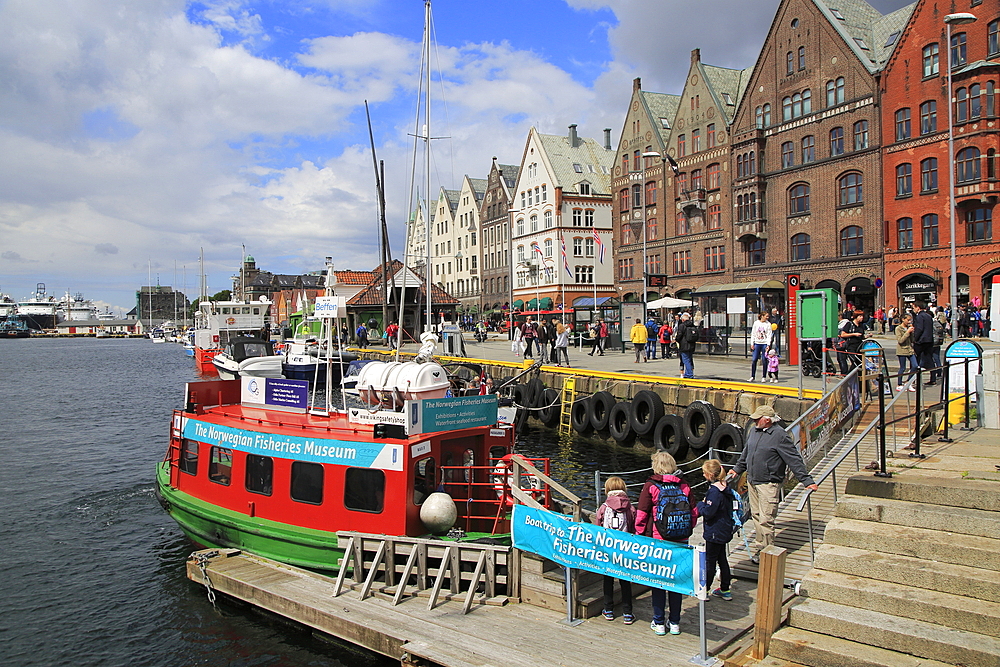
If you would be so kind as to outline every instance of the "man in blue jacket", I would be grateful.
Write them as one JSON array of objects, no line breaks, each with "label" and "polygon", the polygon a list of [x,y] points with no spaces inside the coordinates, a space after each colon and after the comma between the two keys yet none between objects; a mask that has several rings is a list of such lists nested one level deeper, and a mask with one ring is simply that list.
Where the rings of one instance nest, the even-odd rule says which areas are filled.
[{"label": "man in blue jacket", "polygon": [[755,563],[759,562],[759,552],[774,543],[774,522],[780,500],[780,493],[787,469],[791,470],[796,479],[809,489],[818,490],[817,486],[807,470],[800,454],[786,431],[778,424],[780,420],[772,406],[759,405],[749,417],[756,422],[750,432],[738,462],[727,477],[727,482],[746,471],[749,490],[749,500],[756,530],[751,559]]},{"label": "man in blue jacket", "polygon": [[[932,353],[933,347],[933,319],[924,302],[918,301],[914,303],[913,344],[914,353],[921,368],[929,371],[935,367]],[[934,385],[933,374],[924,385]]]}]

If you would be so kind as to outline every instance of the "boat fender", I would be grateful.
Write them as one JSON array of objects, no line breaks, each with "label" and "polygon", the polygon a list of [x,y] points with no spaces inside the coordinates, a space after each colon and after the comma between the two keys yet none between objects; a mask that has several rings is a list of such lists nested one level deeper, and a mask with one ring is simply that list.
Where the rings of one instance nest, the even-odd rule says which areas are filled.
[{"label": "boat fender", "polygon": [[589,434],[592,430],[590,419],[589,404],[589,398],[585,398],[574,401],[571,412],[571,422],[573,430],[580,434],[585,435]]},{"label": "boat fender", "polygon": [[631,421],[632,428],[636,435],[643,437],[651,435],[660,419],[664,414],[664,408],[662,399],[656,392],[645,390],[637,393],[632,400]]},{"label": "boat fender", "polygon": [[632,413],[632,405],[628,402],[619,402],[614,405],[609,414],[608,421],[608,429],[612,437],[618,444],[625,445],[630,445],[635,441],[636,434],[631,425]]},{"label": "boat fender", "polygon": [[455,524],[458,517],[457,506],[449,494],[442,492],[434,492],[427,496],[421,505],[419,516],[421,521],[430,533],[435,534],[447,533]]},{"label": "boat fender", "polygon": [[542,394],[541,406],[537,413],[538,417],[546,427],[552,428],[558,425],[561,418],[561,414],[562,406],[559,393],[555,388],[545,388]]},{"label": "boat fender", "polygon": [[732,454],[741,453],[744,445],[744,433],[739,425],[731,423],[722,423],[714,432],[709,446],[715,451]]},{"label": "boat fender", "polygon": [[[498,498],[503,498],[504,494],[504,488],[509,487],[512,474],[510,463],[510,459],[515,455],[507,454],[498,461],[491,474],[493,485]],[[527,473],[522,473],[520,477],[520,488],[527,491],[532,491],[541,489],[541,482],[535,475]],[[506,497],[510,498],[511,496],[508,492]]]},{"label": "boat fender", "polygon": [[604,431],[608,429],[608,420],[610,416],[611,409],[615,406],[616,400],[610,392],[605,391],[601,391],[592,395],[588,404],[590,415],[591,426],[598,431]]},{"label": "boat fender", "polygon": [[691,403],[685,411],[683,419],[683,432],[691,450],[697,453],[705,451],[709,446],[714,432],[719,426],[721,421],[717,410],[710,402],[699,400]]},{"label": "boat fender", "polygon": [[682,418],[673,414],[665,414],[657,423],[653,433],[653,445],[659,450],[667,452],[678,461],[682,460],[688,452],[688,444],[683,434]]}]

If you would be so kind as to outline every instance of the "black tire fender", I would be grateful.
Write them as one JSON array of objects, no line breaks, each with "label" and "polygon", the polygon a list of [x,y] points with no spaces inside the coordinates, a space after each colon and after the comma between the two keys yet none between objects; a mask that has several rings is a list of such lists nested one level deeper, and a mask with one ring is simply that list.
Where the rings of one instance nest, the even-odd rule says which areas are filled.
[{"label": "black tire fender", "polygon": [[738,424],[728,423],[722,423],[715,429],[709,446],[715,451],[734,453],[738,453],[742,451],[744,444],[744,431]]},{"label": "black tire fender", "polygon": [[642,437],[649,436],[654,430],[657,424],[664,414],[664,408],[662,400],[658,394],[648,389],[637,393],[632,401],[632,417],[631,426],[636,435]]},{"label": "black tire fender", "polygon": [[705,451],[709,446],[713,434],[721,422],[718,412],[714,406],[706,401],[700,400],[691,403],[685,411],[683,419],[683,428],[684,436],[688,443],[690,450],[697,453]]},{"label": "black tire fender", "polygon": [[589,398],[584,398],[574,402],[571,412],[571,422],[573,430],[582,435],[587,435],[591,433],[593,429],[590,418]]},{"label": "black tire fender", "polygon": [[593,428],[598,431],[604,431],[608,429],[608,421],[611,410],[616,403],[616,400],[610,392],[602,391],[592,395],[589,402],[590,421]]},{"label": "black tire fender", "polygon": [[547,388],[543,391],[541,408],[537,413],[538,417],[546,427],[551,428],[559,424],[561,416],[561,403],[559,393],[555,388]]},{"label": "black tire fender", "polygon": [[545,388],[543,381],[539,378],[535,377],[530,380],[526,383],[527,392],[526,397],[528,407],[537,408],[542,407],[545,403],[542,401]]},{"label": "black tire fender", "polygon": [[665,414],[658,421],[653,432],[653,444],[658,450],[667,452],[677,461],[683,460],[688,451],[688,444],[683,434],[682,418],[672,414]]},{"label": "black tire fender", "polygon": [[615,404],[609,412],[608,423],[608,429],[611,436],[618,444],[630,444],[634,442],[636,435],[631,426],[632,406],[630,402],[620,402]]}]

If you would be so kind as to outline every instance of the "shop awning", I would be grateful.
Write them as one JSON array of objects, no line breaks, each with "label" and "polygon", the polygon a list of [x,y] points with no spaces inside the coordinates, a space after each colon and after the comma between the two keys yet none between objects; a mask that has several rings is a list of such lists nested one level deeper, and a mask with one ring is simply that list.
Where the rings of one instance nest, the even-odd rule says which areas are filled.
[{"label": "shop awning", "polygon": [[537,308],[537,299],[531,299],[526,305],[526,310],[536,310]]},{"label": "shop awning", "polygon": [[647,308],[652,309],[669,308],[667,309],[689,307],[695,304],[689,300],[680,299],[669,297],[665,297],[647,303]]},{"label": "shop awning", "polygon": [[516,309],[521,309],[525,306],[523,300],[518,299],[513,302],[513,307]]},{"label": "shop awning", "polygon": [[[579,297],[573,300],[572,304],[574,307],[585,308],[593,308],[595,304],[595,300],[593,297]],[[596,303],[598,306],[611,305],[615,305],[607,303],[615,298],[613,297],[597,297]]]},{"label": "shop awning", "polygon": [[549,297],[543,297],[540,301],[540,306],[541,310],[551,310],[554,305],[553,299]]},{"label": "shop awning", "polygon": [[692,296],[700,296],[731,293],[736,294],[754,292],[761,290],[785,290],[785,285],[781,281],[773,280],[760,281],[741,283],[717,284],[704,285],[693,290]]}]

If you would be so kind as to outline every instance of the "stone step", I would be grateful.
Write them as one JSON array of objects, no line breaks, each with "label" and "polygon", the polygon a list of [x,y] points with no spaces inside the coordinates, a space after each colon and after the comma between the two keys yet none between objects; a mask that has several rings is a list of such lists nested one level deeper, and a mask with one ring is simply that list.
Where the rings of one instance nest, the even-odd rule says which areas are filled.
[{"label": "stone step", "polygon": [[866,474],[858,474],[850,477],[847,482],[846,493],[852,495],[907,501],[938,505],[953,508],[973,509],[1000,512],[1000,484],[991,481],[959,479],[938,479],[934,477],[913,476],[886,478],[881,478]]},{"label": "stone step", "polygon": [[870,522],[835,517],[828,522],[825,530],[824,543],[852,547],[877,552],[909,556],[958,565],[1000,571],[1000,540],[982,537],[947,533],[919,528],[886,524],[874,525]]},{"label": "stone step", "polygon": [[972,596],[955,595],[872,579],[814,569],[801,581],[801,593],[810,598],[911,619],[932,621],[936,625],[1000,638],[1000,603],[985,601],[977,598],[975,588],[969,591]]},{"label": "stone step", "polygon": [[789,623],[792,627],[841,638],[876,647],[940,661],[952,665],[994,667],[1000,663],[1000,639],[945,627],[923,621],[908,619],[869,610],[855,608],[819,600],[807,599],[790,607]]},{"label": "stone step", "polygon": [[915,527],[974,536],[989,537],[1000,536],[1000,513],[976,509],[964,509],[958,512],[952,507],[862,496],[841,496],[836,506],[835,513],[838,517],[856,520]]},{"label": "stone step", "polygon": [[839,638],[790,627],[783,627],[771,637],[769,655],[780,660],[793,661],[811,667],[950,667],[944,663],[846,640]]},{"label": "stone step", "polygon": [[856,548],[825,543],[818,548],[816,554],[815,568],[860,577],[919,587],[923,589],[958,595],[967,595],[995,603],[1000,603],[1000,572],[959,565],[941,563],[908,556],[872,552]]}]

